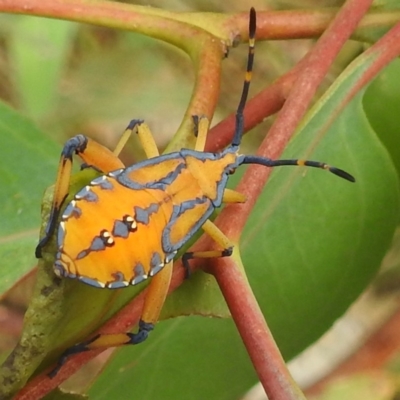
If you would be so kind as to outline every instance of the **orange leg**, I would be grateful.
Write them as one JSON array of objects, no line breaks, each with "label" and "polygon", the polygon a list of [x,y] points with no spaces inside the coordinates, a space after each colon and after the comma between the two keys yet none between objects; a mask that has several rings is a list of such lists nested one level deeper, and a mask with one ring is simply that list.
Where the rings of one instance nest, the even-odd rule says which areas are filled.
[{"label": "orange leg", "polygon": [[83,135],[77,135],[67,141],[62,151],[55,186],[51,210],[44,237],[40,240],[35,253],[37,258],[41,258],[42,249],[47,243],[54,232],[60,209],[68,194],[71,176],[72,166],[72,158],[74,154],[78,154],[85,164],[92,166],[100,171],[105,173],[116,169],[124,167],[123,162],[108,149],[91,139]]},{"label": "orange leg", "polygon": [[197,138],[194,150],[196,151],[200,151],[200,152],[204,151],[206,142],[207,135],[209,128],[210,122],[206,116],[193,116],[194,128],[195,134]]},{"label": "orange leg", "polygon": [[154,330],[154,326],[158,320],[163,305],[168,292],[169,287],[172,274],[172,262],[170,262],[157,274],[153,277],[147,290],[142,313],[139,323],[139,328],[137,333],[133,333],[99,334],[87,341],[78,344],[67,349],[59,359],[55,368],[48,374],[51,378],[55,376],[63,365],[71,355],[90,350],[101,349],[125,345],[133,345],[138,344],[146,340],[150,331]]},{"label": "orange leg", "polygon": [[182,257],[182,262],[185,269],[187,279],[190,275],[190,267],[189,260],[195,258],[209,258],[224,257],[228,257],[232,255],[233,248],[233,244],[217,226],[212,222],[212,221],[208,220],[203,224],[202,228],[210,237],[222,247],[222,250],[214,250],[191,252],[186,252]]},{"label": "orange leg", "polygon": [[[201,228],[216,242],[222,247],[222,250],[215,250],[192,252],[185,252],[182,257],[182,262],[185,269],[187,279],[190,275],[190,269],[189,260],[195,258],[206,258],[227,257],[232,255],[233,247],[233,243],[225,235],[211,220],[207,220]],[[225,188],[223,196],[223,203],[244,203],[246,200],[246,196],[239,192]]]}]

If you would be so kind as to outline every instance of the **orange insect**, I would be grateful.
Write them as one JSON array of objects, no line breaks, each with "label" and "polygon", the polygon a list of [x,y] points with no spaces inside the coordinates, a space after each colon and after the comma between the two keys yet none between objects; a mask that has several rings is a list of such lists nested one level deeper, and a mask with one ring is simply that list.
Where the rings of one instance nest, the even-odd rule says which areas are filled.
[{"label": "orange insect", "polygon": [[[209,126],[207,117],[193,117],[197,139],[194,150],[184,149],[180,151],[160,156],[150,131],[146,124],[139,120],[132,120],[114,153],[81,134],[67,141],[62,151],[52,206],[45,233],[36,250],[36,256],[41,257],[42,250],[53,234],[57,230],[57,251],[54,264],[54,271],[58,276],[77,279],[84,283],[101,288],[115,289],[137,284],[152,277],[145,301],[137,333],[98,335],[91,339],[68,349],[60,359],[56,368],[50,373],[54,376],[70,354],[97,348],[139,343],[145,340],[157,321],[168,290],[172,268],[172,262],[179,249],[201,228],[221,246],[222,250],[185,253],[183,257],[184,267],[189,271],[188,260],[195,257],[206,258],[230,256],[233,248],[231,241],[208,219],[214,210],[223,203],[238,203],[246,201],[242,194],[225,188],[228,178],[241,164],[259,164],[268,167],[287,165],[307,166],[325,169],[352,182],[356,181],[351,175],[344,171],[320,162],[301,160],[273,160],[262,157],[238,154],[243,131],[243,112],[247,98],[253,66],[256,23],[256,14],[253,7],[250,12],[249,31],[249,51],[246,76],[236,115],[236,126],[232,143],[221,153],[208,153],[203,151]],[[73,156],[75,152],[85,163],[104,173],[77,192],[61,213],[61,208],[68,194]],[[136,131],[149,160],[125,168],[117,155],[132,131]]]}]

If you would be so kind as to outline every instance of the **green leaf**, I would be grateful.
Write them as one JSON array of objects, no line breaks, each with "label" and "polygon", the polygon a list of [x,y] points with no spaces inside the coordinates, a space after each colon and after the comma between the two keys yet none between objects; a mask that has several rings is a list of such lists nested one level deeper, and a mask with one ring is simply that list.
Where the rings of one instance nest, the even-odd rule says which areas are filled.
[{"label": "green leaf", "polygon": [[210,399],[229,400],[233,398],[239,398],[241,394],[257,381],[256,375],[233,323],[231,319],[214,319],[195,316],[181,317],[159,323],[149,339],[143,344],[139,346],[130,346],[118,350],[105,370],[89,392],[90,397],[99,400],[113,398],[123,398],[128,392],[132,397],[151,399]]},{"label": "green leaf", "polygon": [[388,10],[399,9],[400,7],[400,1],[398,0],[374,0],[372,5],[372,9],[384,10]]},{"label": "green leaf", "polygon": [[319,132],[324,129],[324,122],[330,117],[329,102],[317,112],[301,133],[293,140],[283,157],[304,156],[326,161],[350,171],[358,180],[354,184],[311,170],[281,170],[275,172],[248,223],[243,238],[242,250],[252,285],[276,340],[284,356],[289,359],[317,339],[347,308],[357,297],[375,274],[390,243],[398,218],[399,205],[397,177],[388,154],[369,126],[362,107],[360,94],[346,109],[319,142],[316,151],[311,151],[316,144],[313,125],[319,126]]},{"label": "green leaf", "polygon": [[199,271],[194,274],[182,285],[170,295],[167,298],[162,310],[160,319],[166,319],[184,315],[197,315],[222,318],[227,318],[231,316],[218,285],[213,276],[201,271]]},{"label": "green leaf", "polygon": [[4,292],[35,264],[34,249],[38,239],[40,219],[40,205],[44,188],[55,179],[59,151],[59,147],[29,121],[3,103],[0,103],[0,146],[2,155],[0,159],[0,180],[2,188],[0,192],[0,202],[2,206],[0,212],[0,252],[2,276],[0,283],[0,293]]},{"label": "green leaf", "polygon": [[15,73],[14,82],[21,98],[23,108],[31,115],[37,117],[48,115],[54,106],[62,73],[67,59],[73,36],[77,29],[78,25],[71,22],[28,16],[21,16],[15,19],[9,47],[10,62]]},{"label": "green leaf", "polygon": [[65,392],[59,389],[56,389],[44,397],[43,400],[84,400],[88,399],[88,396],[74,393],[71,393]]},{"label": "green leaf", "polygon": [[378,135],[380,139],[386,147],[391,156],[398,173],[400,175],[400,138],[399,134],[400,118],[398,111],[400,108],[400,83],[398,77],[400,73],[400,61],[396,58],[374,81],[368,88],[363,99],[363,103],[369,122]]}]

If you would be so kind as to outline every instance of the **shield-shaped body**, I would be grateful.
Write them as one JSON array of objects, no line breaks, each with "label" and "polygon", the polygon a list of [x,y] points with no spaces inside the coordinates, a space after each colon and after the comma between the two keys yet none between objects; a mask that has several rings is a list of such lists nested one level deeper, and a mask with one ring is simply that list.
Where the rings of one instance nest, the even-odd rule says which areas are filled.
[{"label": "shield-shaped body", "polygon": [[118,288],[139,283],[160,271],[166,263],[172,260],[178,251],[204,223],[216,207],[221,206],[223,194],[229,174],[235,170],[238,158],[235,152],[230,149],[222,153],[205,153],[185,149],[177,152],[150,159],[96,178],[78,192],[64,210],[58,230],[58,251],[56,257],[55,270],[58,275],[79,279],[88,284],[99,287]]}]

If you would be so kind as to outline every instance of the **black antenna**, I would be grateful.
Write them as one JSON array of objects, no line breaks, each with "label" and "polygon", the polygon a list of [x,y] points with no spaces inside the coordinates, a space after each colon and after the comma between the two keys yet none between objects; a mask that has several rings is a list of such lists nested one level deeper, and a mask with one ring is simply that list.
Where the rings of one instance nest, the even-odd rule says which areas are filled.
[{"label": "black antenna", "polygon": [[241,164],[256,164],[263,165],[268,167],[285,166],[305,166],[317,168],[327,170],[332,173],[338,176],[351,182],[355,182],[355,178],[350,174],[338,168],[334,167],[322,162],[306,160],[298,159],[278,160],[274,160],[264,157],[249,155],[244,155],[241,161]]},{"label": "black antenna", "polygon": [[256,13],[253,7],[250,9],[249,20],[249,44],[247,64],[246,73],[241,96],[239,104],[236,113],[236,122],[234,135],[233,140],[231,146],[235,147],[239,147],[243,133],[244,127],[244,118],[243,113],[246,103],[248,95],[251,80],[252,76],[252,72],[254,60],[255,37],[256,31]]},{"label": "black antenna", "polygon": [[[246,72],[241,96],[236,113],[236,122],[234,136],[230,148],[238,148],[241,142],[244,129],[244,117],[243,113],[246,104],[252,76],[252,72],[254,60],[255,39],[256,29],[256,13],[254,8],[251,7],[249,17],[249,46]],[[338,176],[351,182],[355,182],[355,178],[350,174],[338,168],[334,167],[322,162],[298,159],[280,160],[274,160],[264,157],[249,155],[242,155],[240,158],[240,164],[257,164],[269,167],[284,166],[305,166],[328,170],[330,172]]]}]

